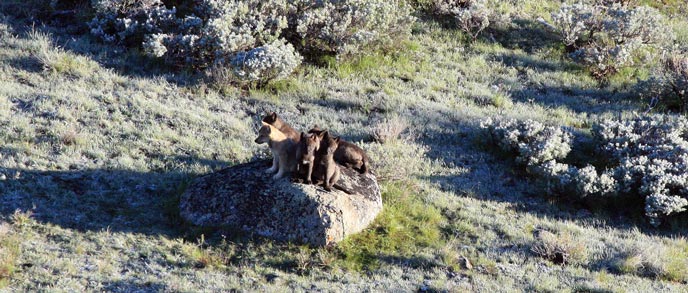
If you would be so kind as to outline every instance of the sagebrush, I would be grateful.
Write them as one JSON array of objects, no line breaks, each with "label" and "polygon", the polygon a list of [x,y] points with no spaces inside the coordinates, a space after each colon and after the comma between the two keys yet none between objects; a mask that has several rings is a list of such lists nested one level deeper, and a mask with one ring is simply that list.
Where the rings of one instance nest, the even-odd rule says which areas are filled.
[{"label": "sagebrush", "polygon": [[[605,120],[593,126],[592,131],[595,147],[599,152],[600,158],[590,158],[588,162],[579,162],[575,165],[564,163],[566,155],[571,149],[571,135],[556,127],[546,126],[533,120],[523,121],[512,120],[497,122],[489,120],[482,125],[488,132],[493,142],[503,150],[515,154],[517,161],[522,164],[543,183],[549,193],[559,195],[566,195],[574,199],[580,199],[588,197],[607,198],[617,198],[620,206],[628,197],[641,197],[644,202],[644,212],[652,225],[658,226],[664,217],[685,211],[688,205],[688,120],[682,116],[647,116],[629,120]],[[601,171],[591,164],[593,160],[604,162],[604,167]]]}]

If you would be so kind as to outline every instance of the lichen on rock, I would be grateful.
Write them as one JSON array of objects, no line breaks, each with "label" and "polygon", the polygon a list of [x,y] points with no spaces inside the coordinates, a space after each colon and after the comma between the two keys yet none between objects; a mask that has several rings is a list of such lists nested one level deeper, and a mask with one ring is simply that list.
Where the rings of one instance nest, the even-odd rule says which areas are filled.
[{"label": "lichen on rock", "polygon": [[331,193],[318,186],[293,183],[286,179],[274,180],[264,172],[270,166],[268,161],[257,161],[228,168],[196,178],[180,198],[180,213],[187,221],[200,226],[232,226],[251,233],[281,241],[290,241],[318,246],[330,245],[342,240],[347,236],[365,229],[382,209],[381,191],[373,174],[360,174],[353,170],[342,168],[342,175],[338,184],[350,193],[335,189]]}]

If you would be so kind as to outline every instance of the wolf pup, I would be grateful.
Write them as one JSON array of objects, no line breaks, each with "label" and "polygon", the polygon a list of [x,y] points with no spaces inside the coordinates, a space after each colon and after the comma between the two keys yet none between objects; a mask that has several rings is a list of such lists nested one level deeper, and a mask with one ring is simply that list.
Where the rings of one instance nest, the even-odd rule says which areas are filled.
[{"label": "wolf pup", "polygon": [[296,151],[296,158],[297,162],[296,169],[297,174],[298,174],[294,180],[299,183],[312,184],[312,176],[316,152],[319,150],[320,144],[320,136],[313,134],[307,134],[301,131],[301,138]]},{"label": "wolf pup", "polygon": [[[343,140],[339,140],[339,145],[337,149],[334,154],[334,160],[338,163],[348,168],[352,168],[362,174],[364,174],[368,172],[369,159],[364,150],[352,143]],[[308,132],[311,133],[320,135],[324,132],[316,125]]]},{"label": "wolf pup", "polygon": [[339,144],[340,139],[330,137],[328,132],[324,131],[317,135],[317,136],[321,137],[320,147],[316,154],[313,173],[312,175],[314,183],[317,185],[322,183],[325,190],[332,191],[332,187],[336,184],[340,176],[339,166],[334,162],[334,154]]},{"label": "wolf pup", "polygon": [[294,170],[296,165],[295,154],[296,143],[272,125],[263,122],[263,126],[259,130],[259,134],[255,141],[257,144],[267,143],[271,150],[273,155],[273,162],[271,167],[265,172],[270,173],[278,172],[273,177],[273,179],[277,179],[282,178],[285,174]]},{"label": "wolf pup", "polygon": [[273,126],[278,129],[283,133],[289,138],[290,138],[295,142],[299,142],[300,138],[301,138],[299,132],[298,132],[288,124],[281,119],[275,112],[272,112],[263,117],[262,121]]}]

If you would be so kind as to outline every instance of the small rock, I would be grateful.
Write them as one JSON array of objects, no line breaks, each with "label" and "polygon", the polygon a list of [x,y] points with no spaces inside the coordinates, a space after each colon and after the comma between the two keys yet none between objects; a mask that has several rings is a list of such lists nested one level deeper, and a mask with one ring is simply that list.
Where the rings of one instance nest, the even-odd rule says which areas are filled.
[{"label": "small rock", "polygon": [[7,178],[5,174],[0,174],[0,181],[5,181]]}]

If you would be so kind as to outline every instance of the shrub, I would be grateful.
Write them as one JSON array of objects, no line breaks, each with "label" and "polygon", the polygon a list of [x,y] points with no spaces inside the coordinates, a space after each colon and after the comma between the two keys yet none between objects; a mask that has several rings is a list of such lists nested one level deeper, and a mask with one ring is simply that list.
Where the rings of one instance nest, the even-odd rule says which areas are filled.
[{"label": "shrub", "polygon": [[142,40],[145,34],[159,33],[169,26],[174,26],[175,21],[176,9],[167,9],[164,5],[161,0],[139,0],[135,1],[121,0],[93,0],[92,5],[97,15],[88,23],[91,34],[107,43],[122,42],[129,45],[134,45]]},{"label": "shrub", "polygon": [[412,141],[392,140],[384,144],[377,143],[373,143],[366,145],[365,150],[369,156],[372,168],[374,170],[378,180],[383,181],[395,181],[404,180],[422,174],[432,173],[435,166],[427,160],[426,155],[429,150],[427,146],[416,143]]},{"label": "shrub", "polygon": [[512,120],[498,121],[488,119],[480,125],[488,131],[491,140],[504,151],[518,153],[516,161],[527,166],[535,166],[552,160],[565,158],[571,149],[570,143],[572,136],[568,133],[563,131],[559,128],[545,125],[539,122],[531,120],[523,121]]},{"label": "shrub", "polygon": [[449,16],[453,18],[459,28],[471,36],[475,40],[483,30],[487,28],[490,24],[490,11],[487,9],[485,0],[435,0],[433,4],[433,13],[443,16]]},{"label": "shrub", "polygon": [[[204,68],[215,66],[230,66],[240,81],[248,80],[262,84],[270,78],[280,78],[292,72],[302,59],[293,48],[308,52],[340,54],[352,54],[367,46],[386,45],[409,34],[413,19],[410,15],[410,8],[400,1],[365,0],[327,1],[278,0],[262,1],[256,0],[238,1],[204,0],[183,13],[174,8],[167,8],[161,0],[92,0],[96,15],[89,24],[92,34],[106,42],[115,42],[131,47],[141,47],[146,54],[156,58],[163,58],[174,65]],[[289,40],[291,44],[287,45],[285,40]]]},{"label": "shrub", "polygon": [[301,63],[302,57],[296,52],[291,44],[286,44],[284,41],[280,40],[270,44],[253,49],[247,52],[242,52],[237,54],[230,63],[236,76],[244,81],[252,82],[256,82],[260,85],[264,84],[268,81],[281,79],[287,77]]},{"label": "shrub", "polygon": [[551,261],[557,264],[584,264],[587,260],[587,251],[584,245],[576,236],[569,232],[557,234],[547,231],[541,230],[537,235],[536,241],[531,248],[532,252],[541,257]]},{"label": "shrub", "polygon": [[600,20],[600,11],[594,6],[582,3],[568,5],[563,5],[558,12],[552,15],[552,19],[562,38],[563,44],[574,48],[582,45],[589,37],[593,36],[595,32],[602,29],[602,24]]},{"label": "shrub", "polygon": [[636,90],[642,98],[648,98],[660,103],[659,105],[665,108],[685,112],[688,108],[688,55],[680,52],[674,52],[667,57],[663,62],[663,66],[655,75],[648,79],[640,82],[636,86]]},{"label": "shrub", "polygon": [[[287,4],[284,0],[261,1],[259,0],[237,1],[205,0],[196,11],[203,21],[204,25],[199,44],[201,48],[207,47],[211,48],[210,54],[215,53],[213,57],[221,62],[239,52],[250,50],[273,42],[278,39],[283,29],[287,27],[287,20],[286,16]],[[198,20],[192,20],[189,26],[194,27]]]},{"label": "shrub", "polygon": [[[158,0],[149,0],[154,3],[145,4],[150,7],[143,12],[137,7],[125,8],[123,13],[109,10],[99,13],[90,24],[92,33],[106,41],[118,41],[134,45],[141,44],[145,52],[154,57],[163,57],[169,62],[179,64],[189,64],[193,66],[206,67],[214,63],[226,64],[239,52],[247,51],[270,43],[278,39],[281,32],[286,26],[286,1],[231,1],[205,0],[195,7],[193,14],[178,18],[176,8],[168,9]],[[109,34],[107,30],[119,32],[116,34]]]},{"label": "shrub", "polygon": [[571,136],[561,130],[531,121],[512,121],[496,122],[489,120],[482,124],[495,144],[505,151],[514,153],[518,161],[545,186],[546,190],[554,194],[565,195],[578,199],[587,197],[598,198],[607,197],[621,201],[625,198],[633,197],[645,200],[644,211],[652,225],[658,226],[664,217],[684,211],[688,208],[688,131],[688,120],[681,116],[649,116],[624,121],[618,120],[606,120],[593,127],[594,143],[604,158],[605,171],[601,172],[591,165],[583,167],[569,165],[561,162],[571,149]]},{"label": "shrub", "polygon": [[402,134],[407,130],[408,126],[408,122],[404,119],[398,116],[393,117],[377,123],[373,128],[373,139],[377,142],[381,143],[392,142],[396,141],[401,138]]},{"label": "shrub", "polygon": [[593,132],[601,149],[616,162],[614,172],[614,176],[618,182],[620,192],[637,194],[645,199],[645,214],[650,218],[650,222],[654,225],[660,224],[662,217],[684,211],[688,206],[688,142],[686,138],[688,131],[688,120],[681,116],[656,116],[639,118],[628,121],[621,121],[607,120],[594,127]]},{"label": "shrub", "polygon": [[679,54],[677,53],[668,58],[664,63],[664,69],[667,75],[668,75],[667,80],[668,85],[672,92],[682,104],[682,109],[685,110],[685,108],[688,96],[688,55],[684,54]]},{"label": "shrub", "polygon": [[552,15],[554,26],[559,30],[563,43],[566,45],[572,59],[588,68],[593,76],[600,80],[604,80],[613,74],[617,73],[621,68],[634,65],[634,58],[640,51],[649,47],[660,47],[673,37],[671,33],[666,31],[663,26],[664,18],[656,9],[645,6],[641,6],[633,8],[625,1],[599,1],[595,4],[580,3],[571,5],[562,5],[561,9]]},{"label": "shrub", "polygon": [[530,168],[531,173],[539,177],[548,192],[558,195],[567,195],[575,199],[582,199],[588,197],[597,197],[610,196],[616,194],[617,183],[613,176],[613,174],[607,171],[600,174],[593,166],[588,166],[581,168],[561,163],[552,160]]},{"label": "shrub", "polygon": [[309,52],[322,52],[334,54],[351,54],[368,45],[387,45],[397,39],[407,36],[414,21],[410,8],[404,1],[366,0],[353,0],[339,1],[335,0],[317,1],[294,0],[291,6],[290,21],[290,30],[295,37],[294,45],[299,45],[302,50]]}]

